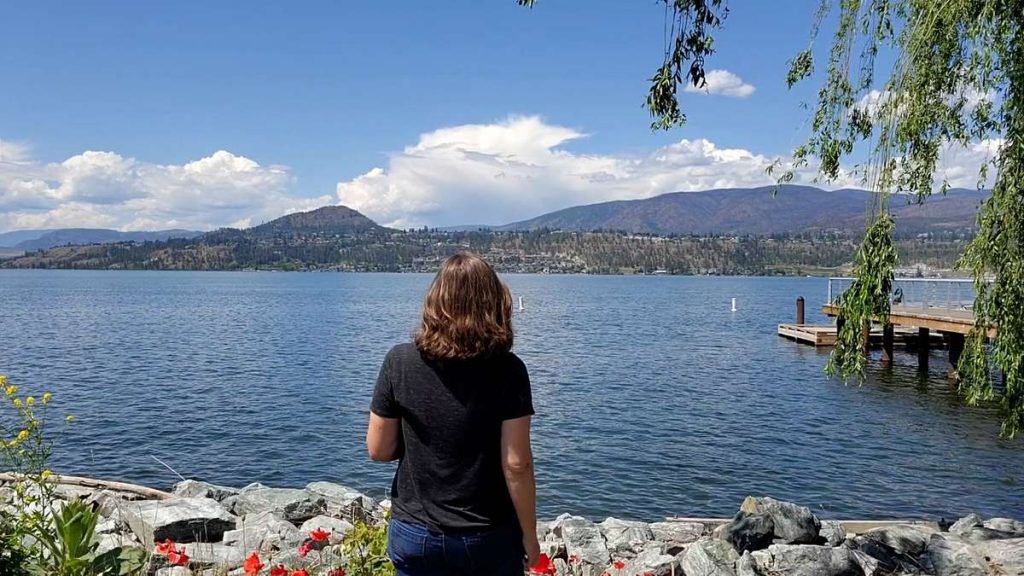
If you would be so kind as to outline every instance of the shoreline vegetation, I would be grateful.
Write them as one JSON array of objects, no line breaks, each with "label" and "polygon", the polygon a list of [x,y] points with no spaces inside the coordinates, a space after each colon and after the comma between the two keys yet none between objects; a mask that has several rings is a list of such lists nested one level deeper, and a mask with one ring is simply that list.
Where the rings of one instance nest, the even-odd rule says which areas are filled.
[{"label": "shoreline vegetation", "polygon": [[[808,508],[766,497],[748,497],[731,520],[671,518],[652,522],[606,518],[602,522],[568,514],[539,523],[538,534],[550,564],[545,573],[562,575],[659,576],[771,576],[775,575],[870,576],[888,574],[982,575],[1024,574],[1024,522],[1008,518],[983,519],[972,513],[954,523],[914,521],[858,522],[819,519]],[[145,559],[138,574],[181,575],[273,574],[278,565],[291,574],[369,576],[392,574],[385,558],[386,524],[391,505],[340,484],[315,481],[302,488],[277,488],[255,483],[237,489],[189,479],[176,484],[169,493],[144,487],[79,478],[50,476],[52,510],[84,503],[98,514],[95,532],[96,554],[134,550]],[[16,489],[18,476],[0,476],[0,506],[16,507],[26,491]]]}]

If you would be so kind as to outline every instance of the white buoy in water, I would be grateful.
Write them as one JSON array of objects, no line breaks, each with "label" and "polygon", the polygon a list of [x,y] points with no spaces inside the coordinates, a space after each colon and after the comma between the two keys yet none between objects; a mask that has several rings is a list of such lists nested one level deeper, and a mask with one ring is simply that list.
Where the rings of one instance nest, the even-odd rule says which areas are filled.
[{"label": "white buoy in water", "polygon": [[523,297],[519,295],[518,300],[518,307],[519,311],[521,311],[525,310],[523,302]]},{"label": "white buoy in water", "polygon": [[737,312],[736,299],[734,296],[732,299],[731,311],[733,312]]}]

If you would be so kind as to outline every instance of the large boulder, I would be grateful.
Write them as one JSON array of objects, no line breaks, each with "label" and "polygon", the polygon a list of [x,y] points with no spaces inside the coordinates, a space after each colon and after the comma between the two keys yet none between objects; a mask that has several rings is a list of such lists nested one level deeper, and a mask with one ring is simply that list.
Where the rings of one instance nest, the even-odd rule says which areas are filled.
[{"label": "large boulder", "polygon": [[558,529],[552,531],[560,534],[561,538],[565,541],[566,551],[569,556],[574,556],[584,562],[595,565],[607,565],[610,560],[610,554],[600,530],[594,523],[586,519],[578,517],[570,517],[561,521]]},{"label": "large boulder", "polygon": [[983,527],[1006,533],[1010,533],[1014,535],[1014,537],[1024,537],[1024,523],[1013,519],[1005,518],[992,518],[983,523]]},{"label": "large boulder", "polygon": [[323,498],[325,502],[325,514],[331,516],[342,518],[354,522],[359,521],[368,522],[372,521],[377,510],[377,503],[370,497],[356,490],[346,486],[329,482],[314,482],[306,485],[306,491],[315,496]]},{"label": "large boulder", "polygon": [[291,523],[285,520],[272,511],[266,511],[247,515],[238,520],[236,529],[225,532],[223,538],[223,544],[238,547],[244,550],[267,552],[284,549],[301,541],[304,537],[303,533]]},{"label": "large boulder", "polygon": [[767,515],[771,517],[774,527],[774,533],[776,540],[789,544],[804,543],[813,543],[817,541],[820,528],[820,521],[808,508],[766,497],[762,498],[747,497],[741,505],[740,511],[750,515]]},{"label": "large boulder", "polygon": [[241,566],[252,551],[237,547],[216,543],[190,543],[184,545],[185,552],[189,557],[189,565],[194,569],[198,568],[215,567],[221,569],[232,569]]},{"label": "large boulder", "polygon": [[608,518],[598,525],[605,539],[607,548],[612,555],[627,553],[635,553],[641,550],[646,543],[654,539],[654,535],[648,524],[643,522],[622,520],[614,518]]},{"label": "large boulder", "polygon": [[823,541],[830,546],[840,546],[846,539],[846,532],[843,526],[840,522],[833,520],[825,520],[821,522],[821,528],[819,531],[819,539]]},{"label": "large boulder", "polygon": [[152,548],[154,541],[162,541],[168,538],[180,543],[197,542],[217,542],[222,539],[224,532],[234,528],[237,518],[230,514],[216,501],[204,498],[173,498],[175,499],[126,502],[121,506],[121,515],[139,540],[148,548]]},{"label": "large boulder", "polygon": [[867,531],[860,537],[876,542],[884,544],[901,554],[905,554],[914,557],[920,556],[926,550],[932,537],[937,531],[929,526],[923,525],[907,525],[901,524],[882,527]]},{"label": "large boulder", "polygon": [[354,528],[353,524],[346,520],[329,516],[321,515],[313,518],[303,523],[299,530],[304,537],[308,537],[310,533],[318,529],[323,530],[330,533],[330,543],[335,544],[340,543],[346,534]]},{"label": "large boulder", "polygon": [[201,481],[186,479],[174,485],[172,490],[175,495],[186,497],[198,497],[209,498],[221,502],[232,496],[237,495],[239,491],[237,488],[225,487]]},{"label": "large boulder", "polygon": [[634,558],[626,562],[626,567],[620,572],[623,574],[634,575],[657,576],[671,576],[676,573],[675,568],[679,566],[679,560],[674,556],[662,552],[658,546],[654,546],[643,550]]},{"label": "large boulder", "polygon": [[865,574],[873,574],[876,568],[881,569],[884,574],[901,573],[917,573],[919,565],[916,557],[897,550],[879,539],[873,539],[862,536],[857,536],[851,539],[844,541],[843,546],[855,552],[856,558],[861,561],[862,567],[870,564],[871,570],[865,569]]},{"label": "large boulder", "polygon": [[830,547],[824,546],[775,544],[764,550],[755,552],[751,554],[757,573],[775,576],[864,576],[865,572],[853,551],[843,547]]},{"label": "large boulder", "polygon": [[650,525],[650,531],[656,541],[668,543],[668,548],[681,547],[686,544],[697,541],[707,530],[706,526],[698,522],[687,522],[674,520],[663,522],[655,522]]},{"label": "large boulder", "polygon": [[929,569],[929,573],[939,576],[986,576],[989,572],[986,561],[971,545],[968,541],[954,534],[944,534],[936,533],[931,536],[926,552],[922,557],[922,563]]},{"label": "large boulder", "polygon": [[994,569],[1001,570],[1000,574],[1024,574],[1024,538],[1015,538],[1013,539],[991,540],[977,544],[976,550]]},{"label": "large boulder", "polygon": [[772,544],[775,536],[774,529],[774,522],[771,516],[765,513],[757,514],[748,514],[744,512],[739,512],[730,523],[721,528],[720,537],[731,544],[738,552],[754,551],[766,548]]},{"label": "large boulder", "polygon": [[735,576],[734,564],[740,558],[735,549],[727,542],[723,540],[704,540],[691,544],[681,555],[681,566],[686,576]]},{"label": "large boulder", "polygon": [[240,490],[238,494],[224,501],[232,503],[235,514],[242,516],[259,512],[272,511],[289,521],[298,524],[326,512],[326,500],[323,496],[300,489],[280,488],[272,488],[259,484],[252,484]]}]

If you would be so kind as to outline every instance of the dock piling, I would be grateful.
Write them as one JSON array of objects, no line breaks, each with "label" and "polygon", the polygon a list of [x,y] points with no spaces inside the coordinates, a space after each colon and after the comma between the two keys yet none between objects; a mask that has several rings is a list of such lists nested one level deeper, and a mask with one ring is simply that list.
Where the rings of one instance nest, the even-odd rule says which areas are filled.
[{"label": "dock piling", "polygon": [[930,329],[925,327],[918,327],[918,337],[916,342],[918,357],[918,366],[921,371],[927,372],[929,363],[930,341]]},{"label": "dock piling", "polygon": [[959,363],[965,344],[965,338],[964,334],[958,333],[945,333],[947,339],[948,345],[949,358],[950,366],[948,374],[950,379],[959,380],[958,368]]},{"label": "dock piling", "polygon": [[796,300],[796,324],[801,325],[805,324],[805,299],[800,295]]},{"label": "dock piling", "polygon": [[889,365],[893,364],[894,354],[894,326],[888,323],[883,326],[882,343],[882,348],[883,352],[882,357],[882,362]]}]

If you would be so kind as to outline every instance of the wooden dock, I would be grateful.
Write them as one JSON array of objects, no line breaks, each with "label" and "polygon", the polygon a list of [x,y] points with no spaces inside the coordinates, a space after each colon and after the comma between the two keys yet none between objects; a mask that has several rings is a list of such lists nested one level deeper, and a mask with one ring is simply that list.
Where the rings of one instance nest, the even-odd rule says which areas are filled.
[{"label": "wooden dock", "polygon": [[[917,352],[919,368],[927,369],[931,349],[940,347],[948,350],[950,378],[958,378],[957,369],[965,344],[965,337],[976,326],[972,308],[974,298],[972,281],[960,279],[918,279],[896,278],[894,285],[890,313],[884,326],[876,318],[862,327],[863,337],[866,341],[865,354],[875,345],[882,349],[882,363],[893,363],[895,344],[901,343]],[[827,303],[821,308],[825,315],[836,319],[835,325],[808,325],[804,323],[804,297],[797,297],[796,322],[792,324],[778,324],[778,335],[795,341],[816,346],[835,346],[837,330],[844,322],[840,308],[833,304],[841,292],[841,288],[852,282],[853,278],[829,278]],[[998,328],[992,325],[987,332],[988,338],[995,338]]]},{"label": "wooden dock", "polygon": [[[828,347],[836,345],[837,331],[837,325],[778,324],[778,335],[794,341],[818,347]],[[917,329],[905,327],[894,328],[894,342],[911,346],[918,346],[921,335]],[[869,341],[872,346],[880,347],[884,344],[885,332],[881,326],[873,327],[869,335]],[[928,345],[932,348],[942,348],[945,344],[941,334],[930,334]]]}]

